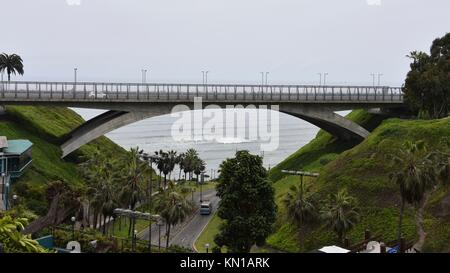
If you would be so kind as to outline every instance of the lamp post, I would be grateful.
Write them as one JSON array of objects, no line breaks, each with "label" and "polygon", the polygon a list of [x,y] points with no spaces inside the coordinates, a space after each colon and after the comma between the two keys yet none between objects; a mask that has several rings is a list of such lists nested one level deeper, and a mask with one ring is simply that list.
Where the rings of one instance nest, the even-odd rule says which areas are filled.
[{"label": "lamp post", "polygon": [[5,186],[6,188],[5,192],[6,194],[5,193],[6,206],[6,210],[8,210],[10,206],[9,205],[9,186],[10,186],[9,182],[6,182]]},{"label": "lamp post", "polygon": [[160,253],[162,251],[160,251],[161,249],[161,228],[164,224],[163,221],[159,221],[157,222],[158,228],[158,249]]},{"label": "lamp post", "polygon": [[372,78],[373,87],[375,87],[375,75],[376,77],[375,73],[373,73],[369,74],[373,77]]},{"label": "lamp post", "polygon": [[204,172],[201,173],[200,186],[200,203],[204,202],[203,201],[202,184],[203,186],[204,180]]},{"label": "lamp post", "polygon": [[13,200],[11,208],[14,208],[16,206],[16,202],[18,198],[18,197],[15,193],[12,197]]},{"label": "lamp post", "polygon": [[207,253],[209,253],[209,247],[210,247],[209,243],[207,243],[205,244],[206,252]]},{"label": "lamp post", "polygon": [[208,73],[211,71],[202,71],[203,79],[203,85],[206,85],[208,82]]},{"label": "lamp post", "polygon": [[77,81],[77,72],[78,68],[74,68],[74,82],[76,85]]},{"label": "lamp post", "polygon": [[328,73],[324,73],[324,81],[323,85],[325,86],[326,85],[326,81],[327,77],[329,74]]},{"label": "lamp post", "polygon": [[75,223],[76,219],[75,216],[73,216],[71,217],[72,227],[72,241],[76,240],[75,239]]},{"label": "lamp post", "polygon": [[319,86],[323,85],[322,84],[322,73],[317,73],[319,76]]},{"label": "lamp post", "polygon": [[142,74],[142,83],[145,84],[147,80],[147,71],[149,70],[143,69],[141,70]]}]

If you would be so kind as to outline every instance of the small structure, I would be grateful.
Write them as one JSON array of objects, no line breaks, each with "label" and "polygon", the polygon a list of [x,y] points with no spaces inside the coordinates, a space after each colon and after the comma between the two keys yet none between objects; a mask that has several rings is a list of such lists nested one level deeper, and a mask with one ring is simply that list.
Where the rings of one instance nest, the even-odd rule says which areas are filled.
[{"label": "small structure", "polygon": [[9,197],[8,195],[10,186],[19,178],[32,163],[32,143],[28,140],[7,140],[5,136],[0,136],[0,206],[0,210],[7,210],[9,205],[8,202]]}]

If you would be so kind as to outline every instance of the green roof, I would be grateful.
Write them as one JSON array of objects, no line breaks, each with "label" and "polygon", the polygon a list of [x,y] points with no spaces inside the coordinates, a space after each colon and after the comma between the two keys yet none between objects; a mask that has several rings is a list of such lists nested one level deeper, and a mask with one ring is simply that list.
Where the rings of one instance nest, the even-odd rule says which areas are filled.
[{"label": "green roof", "polygon": [[33,143],[31,141],[27,140],[8,140],[8,147],[4,149],[4,153],[7,155],[19,155],[25,152],[32,147]]}]

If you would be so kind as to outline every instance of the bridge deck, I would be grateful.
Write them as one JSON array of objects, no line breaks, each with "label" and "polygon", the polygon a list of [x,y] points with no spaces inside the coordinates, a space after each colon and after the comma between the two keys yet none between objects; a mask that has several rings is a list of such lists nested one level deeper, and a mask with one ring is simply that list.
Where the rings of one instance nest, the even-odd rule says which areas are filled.
[{"label": "bridge deck", "polygon": [[382,86],[325,86],[303,85],[260,85],[202,84],[160,84],[156,83],[144,84],[123,83],[53,82],[0,82],[0,102],[29,102],[33,101],[48,102],[72,102],[76,101],[83,102],[172,102],[177,101],[182,102],[193,101],[195,97],[201,97],[204,101],[213,102],[247,102],[272,103],[276,102],[303,103],[336,103],[369,104],[396,104],[403,103],[403,94],[401,88]]}]

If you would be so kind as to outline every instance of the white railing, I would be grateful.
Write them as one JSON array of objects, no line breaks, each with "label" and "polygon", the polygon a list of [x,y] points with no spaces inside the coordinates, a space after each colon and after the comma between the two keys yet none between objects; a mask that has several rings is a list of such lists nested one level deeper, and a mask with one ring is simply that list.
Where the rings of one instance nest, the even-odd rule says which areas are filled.
[{"label": "white railing", "polygon": [[245,85],[223,84],[168,84],[152,83],[146,84],[126,83],[52,82],[0,82],[0,101],[27,101],[31,100],[44,101],[74,101],[86,100],[93,101],[103,100],[112,101],[191,101],[196,97],[201,97],[206,101],[265,101],[308,102],[348,102],[375,103],[373,102],[399,103],[403,102],[402,88],[383,86],[328,86],[300,85]]}]

